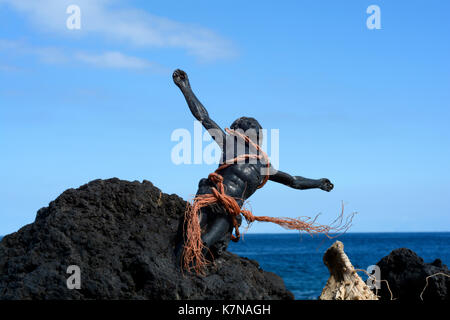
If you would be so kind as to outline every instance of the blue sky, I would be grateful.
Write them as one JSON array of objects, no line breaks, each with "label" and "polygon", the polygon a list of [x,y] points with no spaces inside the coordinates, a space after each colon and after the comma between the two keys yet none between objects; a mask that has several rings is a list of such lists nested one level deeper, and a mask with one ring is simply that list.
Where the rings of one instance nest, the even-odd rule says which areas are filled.
[{"label": "blue sky", "polygon": [[[319,190],[298,191],[270,182],[249,199],[255,215],[290,216],[314,216],[321,212],[320,223],[330,223],[339,213],[342,200],[347,213],[358,212],[350,231],[450,231],[449,115],[450,82],[449,1],[235,1],[219,2],[64,0],[25,1],[0,0],[0,204],[0,234],[10,233],[33,221],[37,210],[45,206],[67,188],[77,187],[94,179],[116,177],[128,180],[149,180],[167,193],[176,193],[188,200],[195,193],[198,180],[214,170],[215,165],[174,165],[171,160],[171,150],[177,144],[169,139],[174,129],[185,128],[193,132],[193,119],[180,93],[171,80],[171,72],[178,67],[188,72],[194,89],[214,120],[224,128],[239,116],[254,116],[266,129],[280,129],[280,170],[312,178],[328,177],[336,186],[330,194]],[[65,9],[71,3],[81,8],[81,30],[67,30]],[[381,8],[381,30],[368,30],[366,8],[374,3]],[[255,223],[248,232],[285,232],[276,225]]]}]

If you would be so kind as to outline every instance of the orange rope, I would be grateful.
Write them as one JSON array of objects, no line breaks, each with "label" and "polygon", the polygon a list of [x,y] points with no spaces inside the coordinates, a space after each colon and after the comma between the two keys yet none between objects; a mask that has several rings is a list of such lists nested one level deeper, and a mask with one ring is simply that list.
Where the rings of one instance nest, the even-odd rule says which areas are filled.
[{"label": "orange rope", "polygon": [[249,224],[255,221],[273,222],[285,228],[313,233],[328,233],[332,228],[329,226],[319,225],[315,225],[315,220],[310,222],[292,218],[277,218],[265,216],[254,216],[251,211],[242,209],[234,198],[226,194],[223,183],[223,177],[218,172],[241,160],[252,158],[260,159],[264,158],[267,163],[267,172],[262,182],[258,187],[258,189],[264,186],[269,177],[270,167],[269,159],[267,155],[258,144],[254,143],[250,138],[236,131],[226,128],[225,130],[230,134],[236,135],[254,146],[261,154],[244,154],[224,163],[214,172],[208,175],[208,179],[216,185],[210,189],[213,193],[197,195],[193,200],[193,204],[187,207],[185,214],[185,242],[183,254],[183,265],[186,270],[193,270],[198,274],[204,274],[204,267],[208,262],[202,253],[205,246],[201,238],[201,229],[199,221],[199,211],[204,207],[217,203],[222,205],[231,217],[235,231],[235,235],[231,235],[232,241],[236,242],[240,239],[239,227],[236,218],[241,213]]}]

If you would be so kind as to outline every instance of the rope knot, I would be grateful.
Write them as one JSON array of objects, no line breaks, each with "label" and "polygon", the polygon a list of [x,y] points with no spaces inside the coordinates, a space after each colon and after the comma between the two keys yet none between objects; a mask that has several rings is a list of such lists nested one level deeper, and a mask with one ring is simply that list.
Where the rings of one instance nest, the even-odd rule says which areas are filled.
[{"label": "rope knot", "polygon": [[209,174],[208,179],[214,183],[216,184],[224,182],[223,181],[223,176],[222,176],[216,172],[213,172]]}]

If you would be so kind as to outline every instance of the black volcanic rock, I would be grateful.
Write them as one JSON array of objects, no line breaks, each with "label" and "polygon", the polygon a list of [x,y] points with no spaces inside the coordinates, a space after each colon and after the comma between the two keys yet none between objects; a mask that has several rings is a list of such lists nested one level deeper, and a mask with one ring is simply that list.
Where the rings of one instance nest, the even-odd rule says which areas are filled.
[{"label": "black volcanic rock", "polygon": [[[283,280],[275,274],[261,270],[256,262],[227,252],[210,267],[205,277],[182,273],[176,265],[173,250],[179,235],[179,226],[187,203],[176,195],[164,194],[150,182],[127,182],[115,178],[107,180],[95,180],[77,189],[68,189],[45,208],[39,209],[34,223],[21,228],[18,232],[5,236],[0,243],[0,299],[293,299],[292,293],[286,290]],[[69,290],[66,285],[68,265],[78,265],[81,270],[81,289]]]},{"label": "black volcanic rock", "polygon": [[[401,301],[421,301],[420,295],[426,284],[426,277],[438,273],[442,273],[450,275],[447,265],[443,265],[441,260],[437,259],[431,263],[425,263],[424,260],[411,250],[406,248],[400,248],[392,251],[388,256],[381,259],[377,264],[380,268],[381,272],[381,278],[387,280],[394,298]],[[442,275],[437,275],[428,279],[428,285],[424,292],[422,297],[424,301],[450,301],[450,278]],[[381,300],[390,300],[390,294],[384,281],[381,281],[381,290],[377,293],[381,296]]]}]

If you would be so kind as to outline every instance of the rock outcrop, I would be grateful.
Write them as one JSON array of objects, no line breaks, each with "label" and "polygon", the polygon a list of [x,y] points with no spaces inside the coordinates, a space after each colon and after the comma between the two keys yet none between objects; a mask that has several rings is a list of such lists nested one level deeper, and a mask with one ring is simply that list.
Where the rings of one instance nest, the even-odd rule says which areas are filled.
[{"label": "rock outcrop", "polygon": [[[137,182],[123,181],[115,178],[107,180],[95,180],[77,189],[68,189],[48,206],[39,210],[34,223],[21,228],[18,232],[5,236],[0,243],[0,299],[293,299],[292,293],[286,290],[283,280],[273,273],[263,271],[256,262],[228,252],[215,260],[204,277],[182,272],[175,264],[174,247],[180,236],[180,224],[187,203],[176,195],[164,194],[149,181]],[[66,272],[71,265],[79,266],[81,272],[80,289],[68,289],[67,280],[71,275]]]},{"label": "rock outcrop", "polygon": [[[381,289],[377,292],[382,300],[391,300],[390,288],[394,299],[402,301],[422,301],[450,301],[450,272],[440,259],[436,259],[433,263],[425,263],[424,260],[411,250],[406,248],[400,248],[392,251],[388,256],[381,259],[377,264],[380,268],[381,274],[381,279],[386,280],[389,285],[389,290],[384,280],[381,283]],[[428,276],[428,285],[426,279]]]}]

